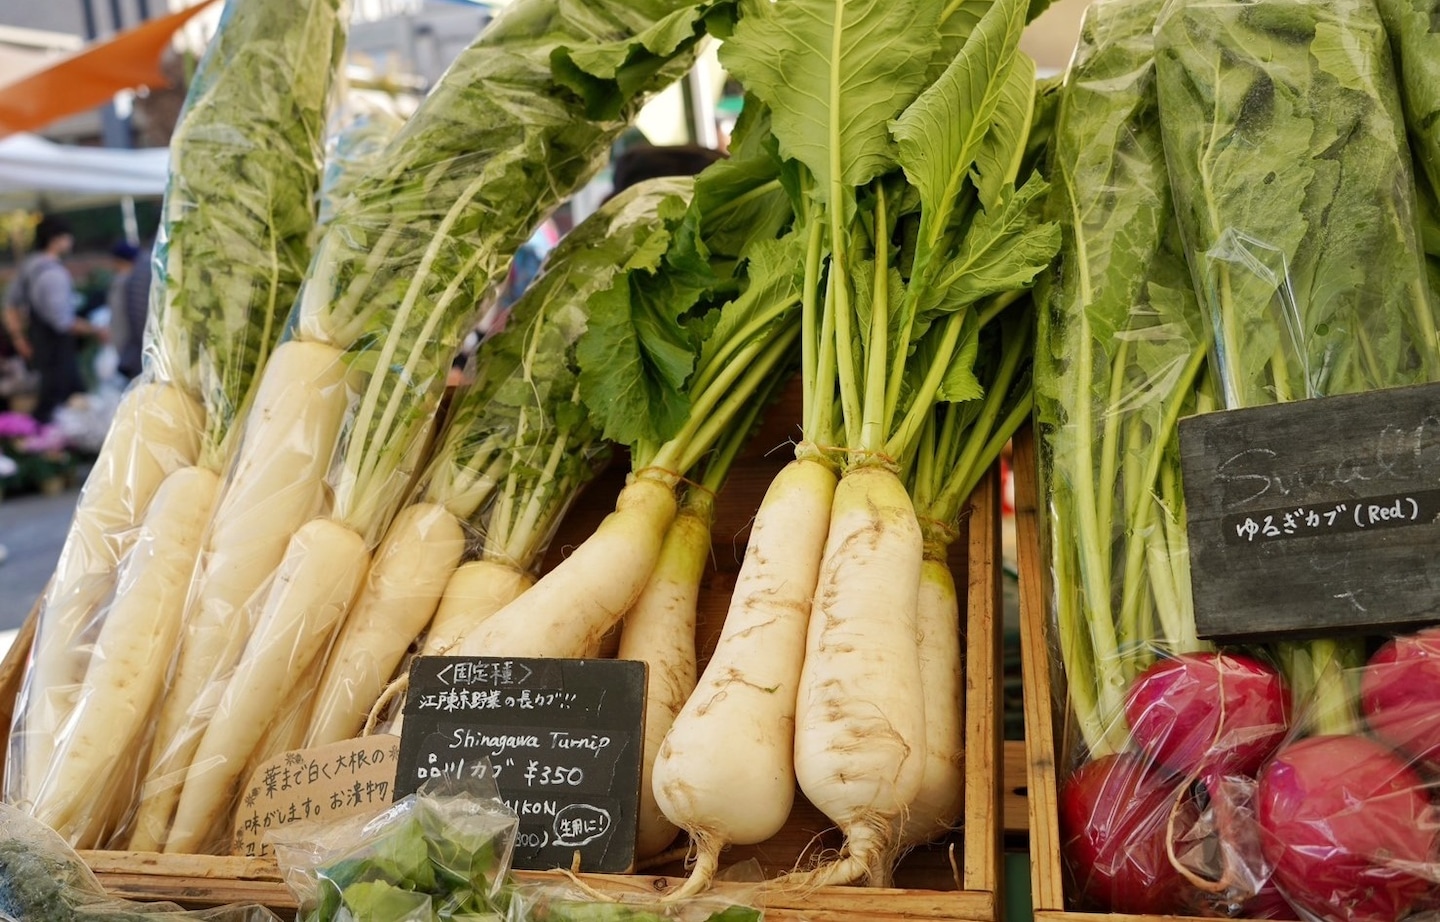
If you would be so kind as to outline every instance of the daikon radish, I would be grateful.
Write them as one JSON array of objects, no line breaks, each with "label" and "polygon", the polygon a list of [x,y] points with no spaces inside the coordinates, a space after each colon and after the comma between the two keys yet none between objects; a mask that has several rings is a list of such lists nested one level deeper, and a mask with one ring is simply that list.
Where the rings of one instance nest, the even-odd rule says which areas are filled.
[{"label": "daikon radish", "polygon": [[637,599],[652,571],[668,526],[676,514],[675,475],[651,469],[634,476],[616,500],[616,508],[574,552],[517,599],[483,621],[455,645],[454,656],[486,655],[576,657],[598,642]]},{"label": "daikon radish", "polygon": [[640,597],[625,616],[616,648],[617,658],[646,662],[648,675],[636,855],[644,859],[661,853],[674,839],[680,829],[664,815],[655,792],[654,771],[664,740],[696,686],[696,617],[702,582],[711,554],[711,534],[716,500],[738,455],[751,437],[754,424],[767,400],[756,400],[743,424],[736,427],[705,465],[702,482],[688,486],[683,503],[666,536],[656,565]]},{"label": "daikon radish", "polygon": [[616,658],[646,662],[648,669],[636,854],[641,859],[660,853],[673,842],[680,829],[664,818],[652,789],[653,768],[662,742],[696,683],[695,619],[701,581],[710,553],[710,523],[713,517],[713,498],[709,493],[691,490],[667,533],[659,558],[643,591],[624,618]]},{"label": "daikon radish", "polygon": [[486,619],[518,598],[535,583],[529,573],[508,564],[487,560],[475,560],[463,564],[455,570],[443,591],[442,599],[423,642],[420,654],[429,656],[452,655],[464,637],[476,631]]},{"label": "daikon radish", "polygon": [[917,791],[902,813],[897,845],[902,848],[922,844],[951,829],[963,813],[965,795],[963,702],[964,692],[959,601],[955,581],[944,556],[944,543],[927,542],[921,573],[917,606],[917,636],[918,670],[923,691],[925,716],[923,766]]},{"label": "daikon radish", "polygon": [[149,559],[147,565],[136,570],[140,579],[117,586],[117,598],[95,642],[93,653],[77,697],[78,707],[61,732],[55,755],[56,764],[38,798],[35,816],[65,837],[73,836],[106,801],[95,797],[95,788],[114,776],[115,754],[131,751],[139,743],[154,704],[163,687],[167,665],[180,629],[180,614],[194,561],[193,552],[209,516],[218,488],[218,476],[202,468],[190,466],[168,477],[152,501],[130,555]]},{"label": "daikon radish", "polygon": [[316,518],[299,528],[271,585],[252,639],[238,663],[192,757],[165,845],[167,853],[194,853],[216,847],[223,836],[222,819],[227,818],[241,773],[272,717],[314,657],[321,653],[363,579],[370,559],[364,538],[328,519]]},{"label": "daikon radish", "polygon": [[227,676],[243,652],[262,601],[251,596],[280,564],[291,534],[319,510],[329,455],[315,446],[333,445],[347,407],[346,366],[339,351],[330,346],[291,340],[276,348],[258,390],[238,456],[219,499],[198,565],[198,583],[192,591],[171,684],[162,700],[130,846],[134,850],[160,850],[165,838],[182,779],[223,687],[216,677]]},{"label": "daikon radish", "polygon": [[846,473],[837,485],[821,568],[809,622],[796,712],[795,771],[803,793],[847,836],[845,857],[800,876],[806,886],[849,883],[876,873],[877,863],[889,857],[894,825],[917,794],[924,769],[926,724],[916,639],[916,621],[923,543],[911,500],[897,476],[885,468],[865,466]]},{"label": "daikon radish", "polygon": [[315,710],[304,738],[305,746],[318,746],[359,735],[367,715],[400,663],[409,642],[424,631],[465,549],[465,533],[453,514],[443,506],[422,502],[409,506],[398,515],[375,554],[360,595],[330,651],[316,695]]},{"label": "daikon radish", "polygon": [[704,672],[663,741],[653,770],[652,791],[665,817],[688,833],[696,850],[696,866],[675,899],[703,890],[712,880],[725,845],[758,843],[777,833],[789,816],[795,789],[793,761],[795,709],[811,601],[815,587],[837,479],[829,465],[809,458],[792,461],[773,480],[756,514],[720,637]]},{"label": "daikon radish", "polygon": [[10,787],[12,803],[33,805],[54,757],[55,744],[86,674],[88,655],[80,640],[103,603],[114,590],[115,570],[137,535],[135,529],[168,474],[194,463],[199,453],[204,409],[179,388],[162,383],[140,383],[130,388],[120,402],[110,430],[80,496],[56,569],[43,597],[39,627],[22,694],[16,708],[16,726],[12,737],[20,752],[20,760],[10,759],[9,766],[23,765],[17,787]]}]

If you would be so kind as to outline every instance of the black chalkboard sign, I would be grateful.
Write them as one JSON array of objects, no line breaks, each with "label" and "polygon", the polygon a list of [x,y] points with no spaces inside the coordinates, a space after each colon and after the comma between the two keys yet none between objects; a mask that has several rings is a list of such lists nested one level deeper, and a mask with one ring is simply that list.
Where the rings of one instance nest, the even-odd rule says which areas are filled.
[{"label": "black chalkboard sign", "polygon": [[1220,640],[1268,639],[1407,628],[1440,620],[1440,385],[1426,385],[1199,415],[1180,422],[1180,437],[1196,624],[1200,636]]},{"label": "black chalkboard sign", "polygon": [[475,657],[417,657],[413,663],[405,706],[395,790],[397,799],[412,793],[430,778],[463,777],[485,761],[489,762],[502,798],[520,817],[513,863],[518,868],[536,870],[572,867],[578,849],[582,871],[627,872],[634,862],[646,690],[646,665],[641,661]]}]

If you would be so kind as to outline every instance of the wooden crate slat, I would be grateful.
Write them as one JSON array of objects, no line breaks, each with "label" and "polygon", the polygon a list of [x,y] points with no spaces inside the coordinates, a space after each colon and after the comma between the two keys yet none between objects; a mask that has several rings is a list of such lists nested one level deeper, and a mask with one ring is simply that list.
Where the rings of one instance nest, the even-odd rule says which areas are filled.
[{"label": "wooden crate slat", "polygon": [[[965,640],[965,768],[966,788],[964,841],[966,854],[999,855],[1003,849],[1003,830],[998,818],[1003,815],[1002,722],[999,718],[1003,696],[1001,669],[1003,640],[999,622],[1002,609],[1000,580],[994,578],[1001,549],[998,472],[991,470],[972,502],[968,524],[970,553],[966,611],[969,615]],[[1000,863],[992,861],[965,862],[963,876],[964,889],[1003,894]],[[983,663],[993,664],[991,669],[978,668]]]},{"label": "wooden crate slat", "polygon": [[1038,468],[1033,431],[1027,426],[1014,440],[1015,497],[1018,556],[1024,723],[1028,761],[1027,778],[1032,894],[1032,902],[1037,910],[1065,909],[1058,823],[1058,792],[1051,675],[1051,656],[1048,644],[1048,607],[1045,600],[1038,526]]}]

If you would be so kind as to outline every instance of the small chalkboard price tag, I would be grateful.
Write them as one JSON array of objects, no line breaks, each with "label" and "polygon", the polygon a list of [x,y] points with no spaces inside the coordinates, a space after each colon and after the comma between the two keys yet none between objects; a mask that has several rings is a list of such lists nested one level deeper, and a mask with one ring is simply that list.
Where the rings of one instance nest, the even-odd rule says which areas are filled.
[{"label": "small chalkboard price tag", "polygon": [[413,662],[405,705],[395,789],[397,799],[412,793],[430,778],[462,778],[488,761],[503,800],[518,814],[519,824],[513,864],[522,869],[572,868],[577,850],[582,871],[627,872],[634,862],[645,705],[646,667],[641,661],[480,657],[418,657]]},{"label": "small chalkboard price tag", "polygon": [[1265,639],[1404,629],[1440,620],[1440,385],[1426,385],[1205,414],[1180,421],[1180,437],[1196,625],[1200,637],[1221,640]]}]

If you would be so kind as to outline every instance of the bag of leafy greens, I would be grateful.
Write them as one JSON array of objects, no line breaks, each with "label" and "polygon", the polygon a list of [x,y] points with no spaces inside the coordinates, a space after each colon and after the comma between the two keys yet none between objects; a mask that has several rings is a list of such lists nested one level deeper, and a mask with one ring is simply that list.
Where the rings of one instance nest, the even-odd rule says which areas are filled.
[{"label": "bag of leafy greens", "polygon": [[1420,241],[1415,180],[1386,32],[1372,0],[1168,0],[1157,25],[1156,48],[1161,123],[1167,163],[1192,275],[1215,340],[1213,349],[1227,407],[1249,406],[1440,380],[1437,326]]},{"label": "bag of leafy greens", "polygon": [[201,911],[188,911],[170,903],[141,903],[119,900],[107,894],[90,869],[56,832],[9,804],[0,804],[0,922],[180,922],[279,922],[275,915],[260,905],[232,905]]}]

